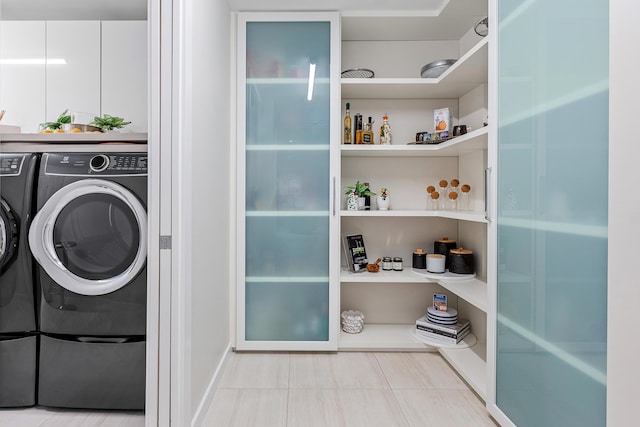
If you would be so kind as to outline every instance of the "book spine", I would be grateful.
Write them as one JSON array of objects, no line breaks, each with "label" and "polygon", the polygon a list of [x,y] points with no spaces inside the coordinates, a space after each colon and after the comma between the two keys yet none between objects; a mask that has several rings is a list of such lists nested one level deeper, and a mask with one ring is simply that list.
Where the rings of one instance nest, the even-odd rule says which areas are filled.
[{"label": "book spine", "polygon": [[469,332],[468,330],[457,338],[453,338],[445,336],[438,334],[427,332],[428,331],[417,330],[416,333],[418,337],[422,337],[435,340],[436,341],[440,341],[444,343],[453,344],[457,344],[463,340]]},{"label": "book spine", "polygon": [[454,334],[458,333],[466,328],[468,328],[470,324],[468,321],[464,321],[464,323],[459,323],[453,327],[449,327],[444,325],[440,325],[429,322],[423,319],[419,319],[415,324],[436,329],[449,333]]},{"label": "book spine", "polygon": [[416,325],[417,330],[422,331],[428,332],[428,333],[440,335],[444,337],[447,337],[455,339],[459,337],[460,335],[468,330],[468,328],[466,328],[458,332],[452,333],[443,331],[426,326],[420,325]]},{"label": "book spine", "polygon": [[449,344],[458,344],[461,339],[462,341],[462,338],[459,339],[451,338],[436,334],[434,334],[424,331],[417,331],[416,333],[418,337],[420,337]]}]

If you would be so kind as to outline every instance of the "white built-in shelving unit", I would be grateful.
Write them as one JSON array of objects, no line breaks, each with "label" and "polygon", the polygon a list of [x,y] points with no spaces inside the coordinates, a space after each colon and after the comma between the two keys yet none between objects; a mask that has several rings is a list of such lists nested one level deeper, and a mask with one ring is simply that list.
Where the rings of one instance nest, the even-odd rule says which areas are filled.
[{"label": "white built-in shelving unit", "polygon": [[[352,273],[343,265],[340,277],[342,292],[341,309],[358,309],[359,302],[370,309],[365,313],[365,328],[360,334],[340,333],[337,349],[344,351],[438,351],[483,399],[487,395],[486,324],[488,302],[486,277],[487,265],[487,218],[485,207],[484,183],[490,127],[483,127],[487,109],[488,57],[488,39],[478,37],[459,57],[455,64],[438,78],[422,78],[410,76],[341,79],[342,104],[351,103],[353,112],[361,112],[364,118],[389,113],[394,139],[392,145],[378,145],[378,135],[373,145],[341,145],[341,188],[354,184],[356,180],[372,183],[371,190],[375,192],[379,186],[390,187],[392,203],[391,210],[348,211],[344,203],[340,211],[342,235],[356,232],[363,235],[370,261],[384,255],[403,254],[404,266],[403,271],[389,271]],[[456,346],[417,337],[413,322],[387,306],[402,304],[397,300],[405,297],[407,306],[415,306],[413,299],[431,295],[433,291],[446,293],[458,308],[459,316],[471,320],[472,333]],[[475,275],[432,274],[411,268],[411,255],[417,242],[424,242],[424,249],[431,253],[434,238],[441,231],[473,248],[477,263]],[[425,184],[437,184],[437,178],[454,178],[471,183],[474,193],[473,211],[427,210]],[[433,109],[448,105],[453,115],[453,124],[465,124],[471,127],[471,132],[438,144],[411,144],[411,137],[416,131],[432,131]],[[358,49],[367,46],[374,53],[382,49],[379,40],[359,41]],[[428,297],[424,299],[424,312],[431,301]],[[387,50],[393,43],[383,45]]]}]

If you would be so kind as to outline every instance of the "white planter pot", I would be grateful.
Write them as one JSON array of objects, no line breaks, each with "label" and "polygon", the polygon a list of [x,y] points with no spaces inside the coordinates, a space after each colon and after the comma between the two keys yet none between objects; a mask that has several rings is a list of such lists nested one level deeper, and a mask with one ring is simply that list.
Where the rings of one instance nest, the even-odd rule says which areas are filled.
[{"label": "white planter pot", "polygon": [[390,199],[388,196],[384,198],[380,196],[379,195],[376,199],[377,205],[379,210],[389,210],[390,204]]}]

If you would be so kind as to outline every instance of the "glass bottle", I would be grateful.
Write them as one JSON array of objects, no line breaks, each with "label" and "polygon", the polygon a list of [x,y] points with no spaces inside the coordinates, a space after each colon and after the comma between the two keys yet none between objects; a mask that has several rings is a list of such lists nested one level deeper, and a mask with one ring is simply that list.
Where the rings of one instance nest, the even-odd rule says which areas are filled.
[{"label": "glass bottle", "polygon": [[346,103],[346,111],[344,121],[344,128],[343,143],[346,144],[352,144],[352,122],[350,114],[350,103]]},{"label": "glass bottle", "polygon": [[388,122],[388,116],[384,115],[386,116],[383,116],[383,123],[380,129],[380,144],[383,145],[387,145],[391,144],[391,130],[390,126]]},{"label": "glass bottle", "polygon": [[354,136],[354,140],[353,140],[355,144],[362,144],[362,143],[363,121],[362,116],[360,113],[356,113],[354,117],[354,124],[353,128]]},{"label": "glass bottle", "polygon": [[449,192],[449,184],[447,180],[441,179],[438,184],[440,195],[444,197],[442,198],[446,198]]},{"label": "glass bottle", "polygon": [[447,210],[451,210],[453,211],[458,210],[458,200],[457,202],[458,196],[459,196],[457,191],[450,191],[447,196],[447,204],[446,208]]},{"label": "glass bottle", "polygon": [[368,117],[368,123],[364,123],[364,128],[362,136],[362,143],[365,144],[373,144],[374,142],[374,137],[372,129],[373,122],[372,121],[372,117]]},{"label": "glass bottle", "polygon": [[439,210],[440,204],[439,202],[440,194],[438,191],[435,190],[430,193],[429,200],[429,210]]},{"label": "glass bottle", "polygon": [[461,188],[461,192],[459,206],[459,210],[467,211],[472,210],[472,207],[470,198],[470,194],[471,188],[468,184],[464,184]]}]

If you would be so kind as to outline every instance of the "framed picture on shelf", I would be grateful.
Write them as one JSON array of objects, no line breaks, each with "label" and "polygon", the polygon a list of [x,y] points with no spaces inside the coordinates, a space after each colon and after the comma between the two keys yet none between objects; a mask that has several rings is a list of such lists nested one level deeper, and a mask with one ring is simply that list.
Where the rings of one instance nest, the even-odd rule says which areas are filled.
[{"label": "framed picture on shelf", "polygon": [[351,271],[355,272],[366,271],[368,262],[363,236],[360,234],[349,234],[344,236],[344,241],[343,243],[346,261],[347,265]]}]

